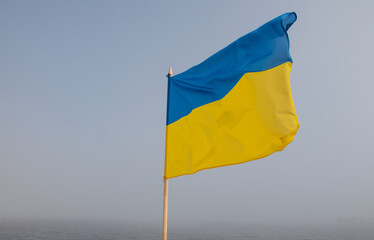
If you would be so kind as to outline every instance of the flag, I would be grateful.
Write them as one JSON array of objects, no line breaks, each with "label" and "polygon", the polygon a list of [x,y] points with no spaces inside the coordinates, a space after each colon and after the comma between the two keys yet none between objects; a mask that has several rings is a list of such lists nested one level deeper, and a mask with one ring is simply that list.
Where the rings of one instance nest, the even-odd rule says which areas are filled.
[{"label": "flag", "polygon": [[200,170],[242,163],[266,157],[274,152],[283,150],[294,138],[299,126],[290,88],[290,73],[292,65],[292,60],[289,51],[289,40],[287,31],[296,20],[296,14],[292,12],[283,14],[233,42],[201,63],[180,74],[168,78],[167,120],[166,133],[165,179],[195,173]]}]

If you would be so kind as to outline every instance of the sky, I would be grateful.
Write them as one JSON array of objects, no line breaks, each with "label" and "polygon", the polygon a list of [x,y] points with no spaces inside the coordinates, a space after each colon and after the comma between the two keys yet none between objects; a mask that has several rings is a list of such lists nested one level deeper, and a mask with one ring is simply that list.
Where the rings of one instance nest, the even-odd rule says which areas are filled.
[{"label": "sky", "polygon": [[197,64],[238,38],[285,12],[295,11],[299,18],[289,30],[290,50],[294,62],[291,74],[291,86],[300,128],[294,140],[287,148],[264,159],[238,165],[202,171],[195,174],[171,179],[169,183],[169,226],[199,224],[325,224],[347,219],[374,220],[374,161],[372,132],[374,123],[372,63],[374,37],[372,11],[374,4],[370,1],[104,1],[2,1],[0,6],[0,219],[5,220],[39,219],[96,220],[147,223],[162,226],[163,183],[167,81],[165,76],[170,65],[176,75]]}]

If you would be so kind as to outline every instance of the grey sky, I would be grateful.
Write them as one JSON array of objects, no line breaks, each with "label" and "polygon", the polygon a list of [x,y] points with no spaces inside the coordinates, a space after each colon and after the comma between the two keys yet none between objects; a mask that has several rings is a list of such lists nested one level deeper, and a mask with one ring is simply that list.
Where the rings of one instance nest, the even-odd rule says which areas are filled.
[{"label": "grey sky", "polygon": [[234,40],[284,12],[295,11],[299,18],[289,31],[291,52],[294,62],[291,78],[292,91],[301,127],[294,141],[283,151],[265,159],[239,165],[203,171],[193,175],[171,179],[169,193],[169,224],[212,223],[330,223],[342,218],[374,219],[374,205],[372,135],[374,128],[372,61],[374,36],[372,14],[374,4],[370,1],[273,1],[0,1],[0,218],[5,219],[77,219],[114,220],[160,224],[162,220],[162,208],[166,95],[166,74],[170,64],[179,73],[202,61]]}]

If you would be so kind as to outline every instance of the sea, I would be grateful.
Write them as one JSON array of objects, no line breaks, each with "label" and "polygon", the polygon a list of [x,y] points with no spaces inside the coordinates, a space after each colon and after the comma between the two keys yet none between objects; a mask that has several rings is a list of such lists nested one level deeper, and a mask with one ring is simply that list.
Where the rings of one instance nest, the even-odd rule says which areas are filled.
[{"label": "sea", "polygon": [[[371,223],[363,223],[351,224],[345,223],[341,224],[311,225],[270,225],[262,224],[235,225],[215,224],[196,226],[169,226],[168,240],[173,240],[284,240],[374,240],[374,225]],[[109,223],[82,221],[0,221],[0,240],[158,240],[162,239],[162,231],[161,226],[154,226],[147,224],[140,224]]]}]

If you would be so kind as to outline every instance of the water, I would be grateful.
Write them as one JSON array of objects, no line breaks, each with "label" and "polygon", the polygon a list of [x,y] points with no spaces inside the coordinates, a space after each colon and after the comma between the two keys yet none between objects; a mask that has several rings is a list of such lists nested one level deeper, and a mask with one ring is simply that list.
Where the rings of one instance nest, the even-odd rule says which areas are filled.
[{"label": "water", "polygon": [[[234,226],[216,225],[193,227],[177,227],[169,226],[168,240],[224,240],[228,239],[233,240],[374,240],[374,226],[370,225],[334,224],[336,225],[306,226],[289,226],[251,225]],[[12,222],[0,222],[0,240],[154,240],[161,240],[161,226],[152,226],[140,224],[134,224],[79,222],[34,221]]]}]

